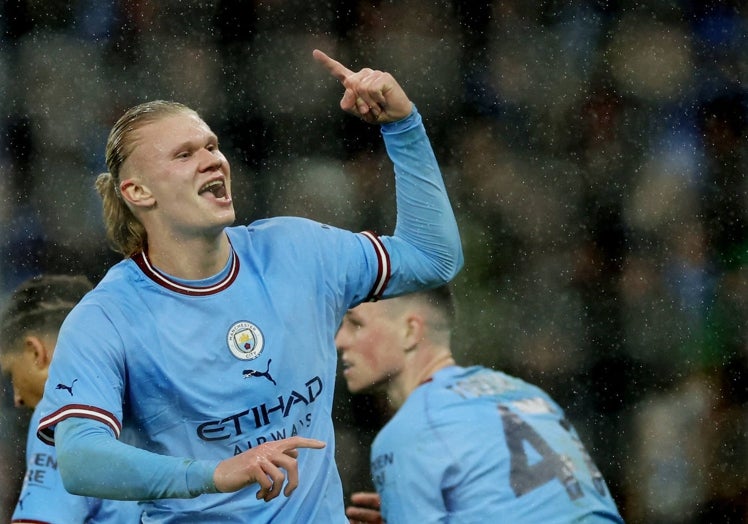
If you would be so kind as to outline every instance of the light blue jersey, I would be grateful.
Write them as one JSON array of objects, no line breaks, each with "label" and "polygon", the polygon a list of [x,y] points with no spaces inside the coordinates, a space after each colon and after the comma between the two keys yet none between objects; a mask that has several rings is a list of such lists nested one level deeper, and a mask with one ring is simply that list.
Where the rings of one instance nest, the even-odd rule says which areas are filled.
[{"label": "light blue jersey", "polygon": [[[370,233],[353,233],[305,219],[280,217],[226,229],[233,253],[222,272],[205,281],[179,281],[155,269],[144,252],[117,264],[69,315],[62,326],[43,401],[44,415],[39,428],[40,438],[53,444],[55,427],[70,445],[106,427],[108,441],[96,440],[94,458],[88,465],[75,462],[78,453],[90,454],[91,447],[59,453],[72,459],[70,481],[77,483],[82,471],[104,472],[108,460],[116,465],[117,493],[124,498],[155,499],[144,503],[144,522],[303,522],[346,523],[341,482],[334,459],[334,434],[331,414],[337,361],[334,337],[345,311],[365,300],[435,286],[452,278],[463,264],[459,236],[440,173],[417,111],[405,120],[383,126],[384,140],[396,171],[398,221],[393,237],[380,237]],[[326,441],[324,450],[299,449],[299,486],[289,497],[281,496],[268,502],[255,499],[256,487],[226,494],[209,492],[216,463],[263,443],[297,435]],[[125,425],[140,437],[137,446],[153,453],[144,456],[111,440]],[[79,490],[90,494],[100,488],[95,480],[84,479]],[[75,423],[87,419],[100,425]],[[166,461],[163,456],[185,458]],[[111,482],[100,489],[113,490]]]},{"label": "light blue jersey", "polygon": [[58,407],[41,422],[43,427],[70,415],[100,420],[118,434],[121,424],[130,425],[144,437],[140,447],[162,455],[221,460],[266,442],[296,435],[327,441],[325,450],[299,450],[300,485],[290,498],[280,497],[268,503],[254,499],[254,491],[204,495],[195,499],[166,499],[145,503],[146,515],[155,522],[180,521],[211,522],[230,514],[237,522],[266,521],[284,505],[295,507],[283,511],[318,522],[344,522],[341,485],[335,465],[331,412],[337,359],[333,344],[335,330],[348,306],[364,299],[373,286],[379,263],[371,239],[302,219],[278,218],[227,230],[235,254],[219,280],[187,284],[157,273],[144,255],[119,263],[77,306],[62,325],[49,385],[46,392]]},{"label": "light blue jersey", "polygon": [[38,407],[31,417],[26,450],[26,471],[20,496],[11,519],[11,524],[82,524],[86,523],[131,524],[140,523],[140,509],[135,501],[115,501],[72,495],[65,490],[58,470],[55,449],[41,442],[36,436],[36,430],[41,416]]},{"label": "light blue jersey", "polygon": [[374,483],[382,501],[382,516],[388,524],[467,523],[559,524],[623,522],[603,479],[560,407],[542,390],[519,379],[481,367],[462,368],[455,366],[439,370],[430,381],[419,386],[377,436],[372,444],[371,469]]}]

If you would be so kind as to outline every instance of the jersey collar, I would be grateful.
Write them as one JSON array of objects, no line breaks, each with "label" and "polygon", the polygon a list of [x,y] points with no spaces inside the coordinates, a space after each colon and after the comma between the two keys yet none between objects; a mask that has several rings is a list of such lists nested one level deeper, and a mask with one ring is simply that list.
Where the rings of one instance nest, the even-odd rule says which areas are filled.
[{"label": "jersey collar", "polygon": [[131,258],[144,274],[154,282],[159,285],[171,291],[185,295],[194,296],[203,296],[215,294],[229,287],[237,277],[240,265],[238,256],[231,245],[231,252],[230,263],[227,268],[222,271],[224,274],[219,280],[208,285],[199,285],[179,280],[157,269],[151,262],[146,252],[142,251]]}]

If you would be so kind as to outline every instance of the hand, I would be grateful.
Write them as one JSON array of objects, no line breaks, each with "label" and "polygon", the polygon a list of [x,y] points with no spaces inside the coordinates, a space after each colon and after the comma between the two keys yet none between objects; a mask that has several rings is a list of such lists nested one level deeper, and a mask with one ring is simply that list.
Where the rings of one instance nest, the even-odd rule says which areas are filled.
[{"label": "hand", "polygon": [[295,436],[277,441],[264,443],[226,460],[221,461],[215,469],[213,478],[217,489],[221,492],[234,492],[256,482],[260,484],[260,489],[256,495],[257,499],[262,499],[268,502],[279,495],[287,474],[287,481],[284,493],[288,498],[298,485],[298,448],[307,448],[320,449],[325,447],[325,443],[318,440]]},{"label": "hand", "polygon": [[394,78],[388,73],[367,68],[355,73],[321,51],[316,49],[313,52],[313,57],[328,70],[330,74],[339,80],[346,89],[339,105],[343,110],[356,116],[369,123],[376,124],[382,124],[397,121],[409,116],[412,111],[412,104],[403,90]]},{"label": "hand", "polygon": [[353,505],[346,507],[346,516],[348,516],[350,524],[366,523],[375,524],[384,524],[380,513],[381,503],[381,499],[377,493],[369,492],[359,492],[351,495],[351,501]]}]

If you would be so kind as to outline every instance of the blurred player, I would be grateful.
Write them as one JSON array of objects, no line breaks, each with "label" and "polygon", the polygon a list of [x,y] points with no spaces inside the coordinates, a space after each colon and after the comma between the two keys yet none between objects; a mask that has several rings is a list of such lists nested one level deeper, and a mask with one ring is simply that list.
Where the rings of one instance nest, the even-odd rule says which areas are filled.
[{"label": "blurred player", "polygon": [[[334,458],[334,434],[331,414],[337,359],[333,339],[346,310],[362,301],[441,284],[451,279],[462,266],[462,253],[456,223],[437,164],[417,110],[391,75],[370,69],[353,72],[317,50],[313,57],[345,86],[340,108],[370,123],[379,124],[396,172],[397,224],[393,237],[355,233],[301,218],[271,218],[235,228],[229,165],[212,130],[193,110],[172,102],[156,101],[133,107],[114,125],[106,147],[109,172],[98,177],[109,238],[126,259],[113,267],[64,322],[45,395],[40,437],[57,446],[60,469],[67,488],[81,494],[144,500],[145,522],[346,522],[342,488]],[[122,426],[134,428],[142,440],[137,447],[117,441]]]},{"label": "blurred player", "polygon": [[346,384],[352,393],[376,390],[384,392],[396,413],[376,436],[371,449],[371,474],[377,493],[355,493],[347,513],[351,522],[424,523],[448,522],[473,523],[502,522],[521,523],[623,522],[605,482],[560,407],[544,391],[517,378],[479,366],[457,367],[449,346],[454,314],[453,300],[447,285],[435,289],[357,306],[347,313],[336,337]]},{"label": "blurred player", "polygon": [[26,472],[20,496],[12,516],[11,523],[64,524],[105,523],[130,524],[140,522],[140,511],[136,502],[115,501],[72,495],[64,489],[57,467],[55,449],[44,444],[35,436],[41,413],[36,408],[42,396],[60,325],[73,307],[93,286],[84,276],[44,275],[27,280],[12,293],[0,317],[0,364],[4,373],[10,374],[16,406],[34,409],[26,449]]}]

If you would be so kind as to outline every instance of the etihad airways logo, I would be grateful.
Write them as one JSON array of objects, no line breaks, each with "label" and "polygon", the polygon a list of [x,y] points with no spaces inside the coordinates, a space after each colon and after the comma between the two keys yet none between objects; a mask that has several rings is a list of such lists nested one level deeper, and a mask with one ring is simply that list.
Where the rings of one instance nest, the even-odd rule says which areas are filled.
[{"label": "etihad airways logo", "polygon": [[316,376],[304,384],[302,391],[292,390],[284,395],[279,395],[276,402],[259,404],[219,420],[213,420],[202,423],[198,426],[196,431],[199,438],[208,441],[215,441],[229,439],[243,434],[248,431],[258,429],[268,425],[280,422],[289,416],[293,406],[300,404],[307,406],[315,402],[323,390],[323,384],[320,377]]}]

